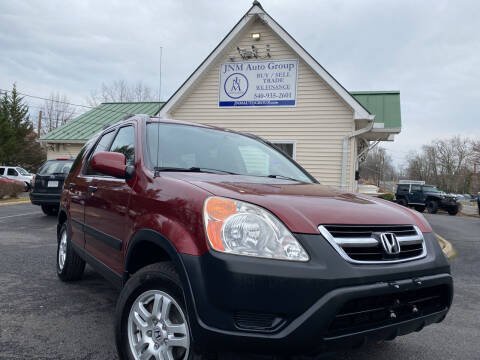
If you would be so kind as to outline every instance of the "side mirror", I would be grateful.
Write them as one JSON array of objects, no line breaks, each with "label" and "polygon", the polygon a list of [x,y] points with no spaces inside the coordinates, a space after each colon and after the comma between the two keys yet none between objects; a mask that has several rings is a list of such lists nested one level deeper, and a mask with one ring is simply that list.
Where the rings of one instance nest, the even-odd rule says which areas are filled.
[{"label": "side mirror", "polygon": [[125,155],[120,153],[114,152],[100,152],[95,154],[91,160],[90,165],[91,169],[97,172],[119,178],[127,179],[133,177],[133,171],[132,167],[126,165],[126,159]]}]

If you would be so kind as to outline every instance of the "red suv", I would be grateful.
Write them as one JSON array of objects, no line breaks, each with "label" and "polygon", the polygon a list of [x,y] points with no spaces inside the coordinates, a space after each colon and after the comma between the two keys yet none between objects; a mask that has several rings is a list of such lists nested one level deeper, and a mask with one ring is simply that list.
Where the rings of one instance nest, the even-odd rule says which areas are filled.
[{"label": "red suv", "polygon": [[429,225],[421,214],[389,202],[322,186],[298,164],[267,141],[252,135],[201,125],[137,115],[107,129],[86,144],[73,164],[63,188],[59,213],[57,271],[63,281],[80,279],[87,262],[121,289],[116,310],[116,341],[121,359],[192,359],[194,354],[244,351],[254,353],[315,354],[346,346],[358,346],[368,339],[383,340],[420,330],[425,326],[443,320],[452,304],[453,288],[449,265]]}]

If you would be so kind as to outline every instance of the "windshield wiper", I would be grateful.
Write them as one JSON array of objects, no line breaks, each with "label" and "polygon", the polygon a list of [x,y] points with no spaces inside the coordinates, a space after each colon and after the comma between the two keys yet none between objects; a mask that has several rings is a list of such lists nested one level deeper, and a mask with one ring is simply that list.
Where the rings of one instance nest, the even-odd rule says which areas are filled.
[{"label": "windshield wiper", "polygon": [[181,168],[175,167],[154,167],[155,175],[154,173],[154,178],[157,177],[159,172],[193,172],[214,173],[219,173],[237,175],[236,173],[224,170],[208,168],[200,167]]},{"label": "windshield wiper", "polygon": [[270,174],[268,175],[267,176],[267,177],[272,178],[280,178],[288,180],[296,181],[297,182],[301,182],[301,180],[300,180],[286,176],[278,174]]}]

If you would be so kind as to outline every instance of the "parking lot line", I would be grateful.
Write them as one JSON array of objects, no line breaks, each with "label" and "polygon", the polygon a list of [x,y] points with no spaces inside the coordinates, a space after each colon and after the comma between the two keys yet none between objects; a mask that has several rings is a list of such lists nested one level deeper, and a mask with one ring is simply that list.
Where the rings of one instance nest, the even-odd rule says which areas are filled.
[{"label": "parking lot line", "polygon": [[38,210],[37,212],[34,212],[19,214],[6,216],[0,217],[0,220],[4,220],[3,219],[15,217],[28,215],[37,214],[38,214]]}]

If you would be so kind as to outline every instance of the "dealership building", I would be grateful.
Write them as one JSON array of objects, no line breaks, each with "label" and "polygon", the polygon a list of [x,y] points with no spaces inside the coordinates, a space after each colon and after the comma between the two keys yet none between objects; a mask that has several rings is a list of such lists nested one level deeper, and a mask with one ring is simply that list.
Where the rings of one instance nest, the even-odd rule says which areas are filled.
[{"label": "dealership building", "polygon": [[331,75],[255,1],[250,9],[181,86],[165,103],[152,102],[144,103],[104,103],[40,138],[41,142],[47,145],[49,158],[76,156],[85,142],[106,125],[121,121],[126,114],[140,113],[223,127],[258,135],[276,144],[303,166],[322,183],[356,191],[356,174],[359,164],[371,147],[382,141],[393,141],[395,135],[401,132],[400,95],[399,91],[348,91]]}]

